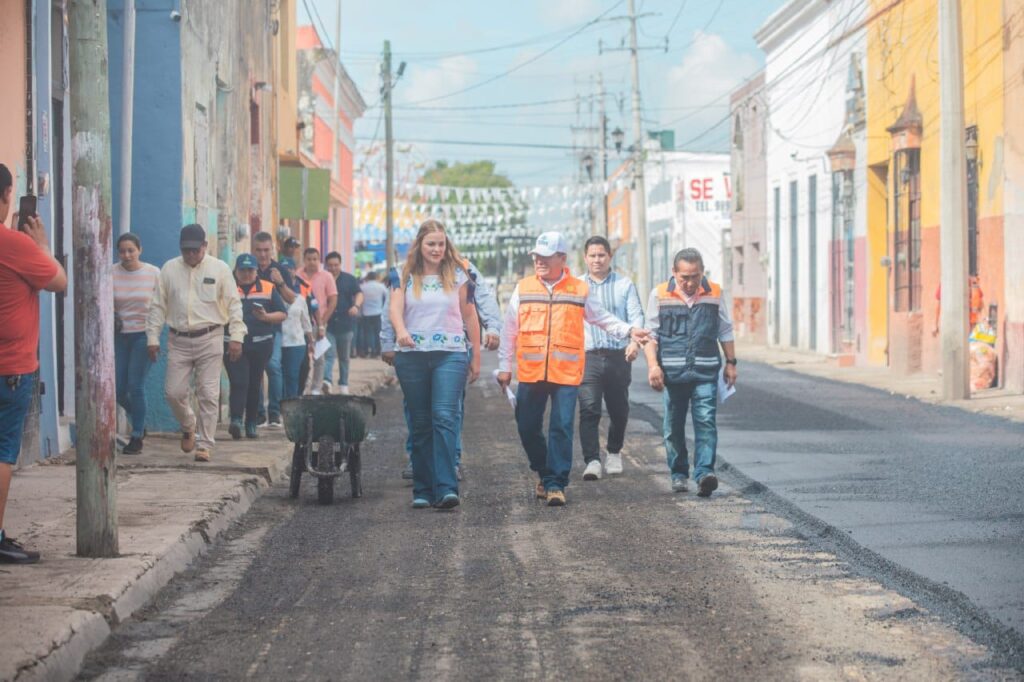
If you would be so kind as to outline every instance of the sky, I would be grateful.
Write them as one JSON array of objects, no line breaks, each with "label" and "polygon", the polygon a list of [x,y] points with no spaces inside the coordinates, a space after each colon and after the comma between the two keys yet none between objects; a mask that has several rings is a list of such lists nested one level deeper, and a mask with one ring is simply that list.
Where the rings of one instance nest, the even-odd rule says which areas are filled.
[{"label": "sky", "polygon": [[[490,159],[520,187],[572,182],[579,172],[579,154],[573,154],[572,145],[595,145],[598,114],[597,77],[603,78],[609,132],[619,126],[632,141],[631,76],[629,52],[617,48],[628,44],[627,0],[298,0],[298,22],[315,24],[325,45],[333,46],[336,11],[342,6],[341,54],[343,63],[370,107],[355,126],[359,152],[357,159],[369,175],[383,175],[379,147],[384,135],[379,98],[379,71],[383,42],[390,39],[394,69],[406,61],[405,73],[394,87],[394,130],[399,181],[408,181],[437,160],[462,161]],[[752,35],[784,0],[636,0],[639,24],[640,60],[642,110],[644,130],[675,129],[677,149],[692,151],[728,151],[728,94],[759,70],[765,60]],[[556,148],[451,144],[455,142],[552,145]],[[609,172],[624,158],[610,149]]]}]

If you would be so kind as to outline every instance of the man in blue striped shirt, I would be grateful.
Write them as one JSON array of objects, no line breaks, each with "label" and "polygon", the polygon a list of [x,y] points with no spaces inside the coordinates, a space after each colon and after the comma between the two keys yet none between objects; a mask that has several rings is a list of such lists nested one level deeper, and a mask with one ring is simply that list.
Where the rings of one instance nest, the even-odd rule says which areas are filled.
[{"label": "man in blue striped shirt", "polygon": [[[617,339],[598,327],[585,323],[586,362],[584,378],[579,390],[579,433],[585,464],[583,479],[589,481],[598,480],[602,474],[599,428],[602,411],[602,399],[610,417],[607,441],[607,454],[604,471],[610,475],[623,472],[621,453],[629,412],[629,397],[628,390],[631,380],[631,363],[639,355],[639,346],[634,341]],[[611,270],[612,250],[608,240],[600,236],[593,236],[585,242],[585,259],[588,271],[582,278],[588,283],[590,297],[597,300],[602,307],[637,329],[645,328],[643,309],[636,287],[631,280]]]}]

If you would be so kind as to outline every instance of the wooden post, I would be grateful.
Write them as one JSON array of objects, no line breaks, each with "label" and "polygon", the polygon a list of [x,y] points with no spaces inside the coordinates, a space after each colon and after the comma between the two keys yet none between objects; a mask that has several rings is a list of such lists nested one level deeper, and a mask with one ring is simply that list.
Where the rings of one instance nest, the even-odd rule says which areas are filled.
[{"label": "wooden post", "polygon": [[113,339],[114,330],[111,262],[112,244],[110,134],[106,0],[70,0],[69,23],[72,158],[75,333],[76,424],[77,428],[76,486],[77,498],[77,554],[86,557],[113,557],[119,555],[116,512],[115,397]]}]

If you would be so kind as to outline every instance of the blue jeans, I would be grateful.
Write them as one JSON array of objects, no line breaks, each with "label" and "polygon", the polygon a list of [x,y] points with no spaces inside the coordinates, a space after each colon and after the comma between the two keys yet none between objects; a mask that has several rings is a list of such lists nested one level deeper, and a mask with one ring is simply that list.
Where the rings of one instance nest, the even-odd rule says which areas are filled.
[{"label": "blue jeans", "polygon": [[455,473],[455,454],[456,438],[459,422],[459,404],[468,373],[468,361],[465,353],[440,351],[410,351],[396,353],[395,369],[405,397],[411,429],[414,497],[434,503],[449,493],[458,494],[458,485]]},{"label": "blue jeans", "polygon": [[[459,403],[459,420],[457,429],[456,448],[456,466],[461,465],[461,457],[463,448],[462,431],[465,408],[465,388],[463,388]],[[407,403],[403,400],[403,409],[408,433],[406,441],[406,452],[411,458],[412,448],[412,433]],[[472,351],[467,351],[467,358],[471,361],[472,355]]]},{"label": "blue jeans", "polygon": [[694,480],[698,482],[706,475],[714,472],[717,444],[716,412],[717,408],[717,381],[696,383],[666,384],[663,394],[664,408],[663,434],[669,471],[673,478],[688,478],[688,456],[685,437],[685,425],[688,408],[692,410],[695,446],[694,467]]},{"label": "blue jeans", "polygon": [[304,345],[300,346],[282,347],[283,398],[293,398],[299,396],[299,376],[302,363],[307,354],[307,347]]},{"label": "blue jeans", "polygon": [[145,393],[145,381],[152,363],[149,359],[145,332],[115,333],[115,369],[117,402],[128,414],[131,425],[131,437],[142,439],[145,429],[147,407]]},{"label": "blue jeans", "polygon": [[332,346],[326,355],[324,380],[333,384],[333,369],[336,358],[339,364],[339,386],[348,386],[348,379],[350,363],[350,353],[354,335],[353,331],[331,333],[327,332],[326,336]]},{"label": "blue jeans", "polygon": [[[31,374],[0,376],[0,464],[16,465],[20,452],[25,420],[32,398],[36,375]],[[16,382],[17,386],[11,385]]]},{"label": "blue jeans", "polygon": [[[547,490],[563,490],[568,484],[572,461],[574,424],[578,387],[556,384],[542,381],[534,383],[519,382],[515,414],[521,441],[529,459],[530,468],[537,473]],[[546,440],[543,431],[543,421],[549,397],[551,402],[548,436]]]},{"label": "blue jeans", "polygon": [[261,420],[268,416],[272,418],[280,417],[280,403],[283,387],[282,362],[282,333],[279,328],[275,333],[273,349],[270,360],[266,367],[268,399],[266,407],[264,407],[262,381],[259,390],[259,416]]}]

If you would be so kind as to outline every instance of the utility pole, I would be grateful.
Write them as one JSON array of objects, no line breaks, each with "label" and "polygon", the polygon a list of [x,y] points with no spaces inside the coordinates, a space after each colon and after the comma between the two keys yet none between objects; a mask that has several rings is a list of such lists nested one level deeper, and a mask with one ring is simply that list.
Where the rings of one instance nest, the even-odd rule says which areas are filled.
[{"label": "utility pole", "polygon": [[637,232],[635,241],[639,252],[639,268],[637,286],[643,292],[647,292],[651,287],[649,264],[649,246],[647,238],[646,211],[646,198],[644,178],[644,145],[641,115],[641,109],[639,63],[639,52],[637,42],[637,17],[635,7],[635,0],[629,0],[628,6],[630,25],[630,47],[632,74],[632,103],[635,140],[634,171],[636,202]]},{"label": "utility pole", "polygon": [[[334,65],[335,75],[333,91],[334,125],[330,176],[333,178],[336,172],[339,185],[341,181],[339,154],[341,135],[340,92],[341,76],[340,42],[341,38],[341,22],[342,0],[338,0],[334,40],[335,53],[334,58]],[[329,221],[331,231],[335,233],[335,238],[340,241],[342,237],[340,233],[341,225],[340,217],[341,213],[341,206],[333,207],[333,201],[328,201],[332,208],[331,214],[334,219]],[[352,270],[352,263],[348,267]]]},{"label": "utility pole", "polygon": [[606,94],[603,82],[603,75],[599,72],[597,76],[599,107],[599,156],[601,184],[601,222],[603,235],[608,239],[609,231],[607,209],[607,182],[608,178],[607,157],[607,119],[605,105]]},{"label": "utility pole", "polygon": [[393,200],[394,167],[393,148],[392,109],[392,88],[393,84],[391,68],[391,55],[390,40],[384,40],[384,47],[382,71],[383,81],[382,90],[385,124],[386,168],[386,265],[388,272],[393,267],[395,260],[395,252],[393,214],[394,209]]},{"label": "utility pole", "polygon": [[122,119],[120,172],[119,222],[118,231],[120,235],[131,231],[132,166],[133,132],[136,13],[135,0],[125,0],[124,13],[123,42],[122,95],[121,115]]},{"label": "utility pole", "polygon": [[113,302],[111,260],[112,217],[111,212],[110,125],[108,92],[106,0],[73,0],[69,3],[70,61],[72,146],[74,274],[77,442],[76,447],[76,520],[78,556],[90,557],[115,557],[118,553],[116,502],[115,416],[115,388],[113,366]]},{"label": "utility pole", "polygon": [[970,398],[968,352],[968,292],[966,178],[961,19],[960,0],[939,0],[940,136],[940,255],[941,277],[941,339],[943,396],[947,401]]}]

